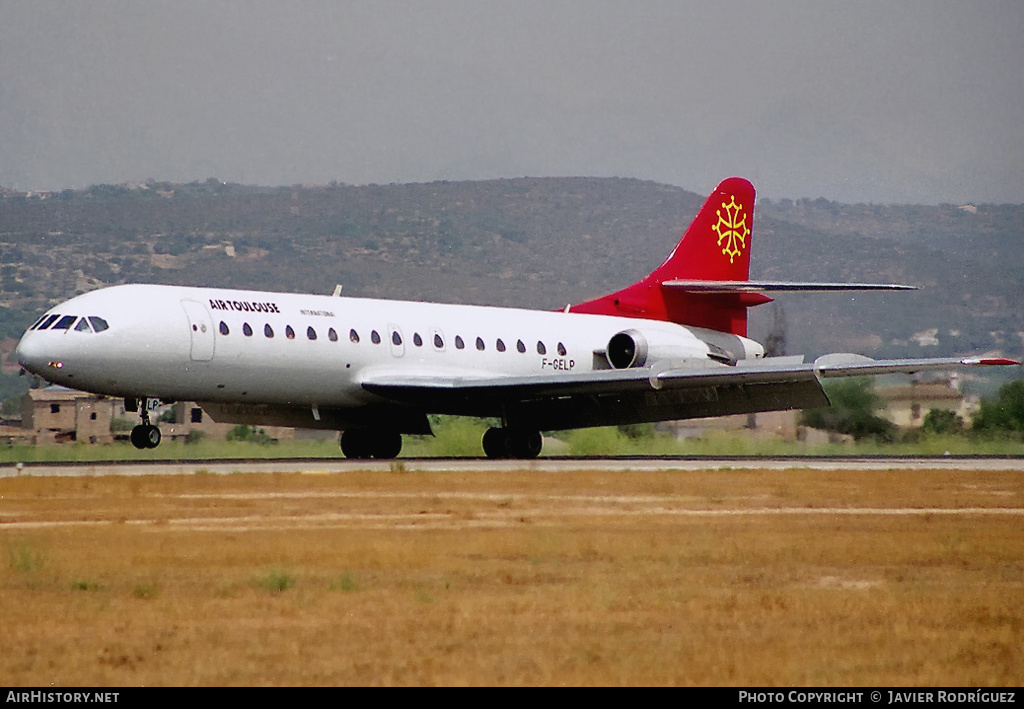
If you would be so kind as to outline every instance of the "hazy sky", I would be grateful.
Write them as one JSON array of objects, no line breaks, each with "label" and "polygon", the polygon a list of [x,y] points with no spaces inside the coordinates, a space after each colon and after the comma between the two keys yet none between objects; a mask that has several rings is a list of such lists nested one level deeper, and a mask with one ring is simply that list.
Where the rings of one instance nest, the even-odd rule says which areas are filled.
[{"label": "hazy sky", "polygon": [[249,184],[412,182],[523,176],[619,176],[655,180],[707,194],[726,175],[750,177],[762,197],[820,197],[849,202],[1024,202],[1024,3],[1019,0],[666,1],[640,0],[424,0],[419,2],[320,0],[0,0],[0,186],[37,190],[147,180],[193,181],[211,177]]}]

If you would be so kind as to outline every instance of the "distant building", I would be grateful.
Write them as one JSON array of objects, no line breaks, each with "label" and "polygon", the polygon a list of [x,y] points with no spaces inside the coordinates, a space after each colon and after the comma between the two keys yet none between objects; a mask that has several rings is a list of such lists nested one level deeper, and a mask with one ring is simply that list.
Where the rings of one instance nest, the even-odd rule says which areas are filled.
[{"label": "distant building", "polygon": [[[194,402],[177,402],[170,405],[159,406],[151,412],[151,420],[159,425],[164,439],[169,440],[187,437],[193,431],[199,432],[208,437],[223,440],[237,424],[216,422]],[[296,429],[287,427],[259,426],[269,437],[282,441],[290,441],[296,439]],[[120,415],[126,417],[138,417],[138,413],[125,413],[122,400],[119,404]],[[335,431],[330,433],[331,437],[336,435]]]},{"label": "distant building", "polygon": [[[20,428],[15,422],[0,422],[0,438],[12,442],[40,445],[77,442],[103,444],[112,443],[116,440],[128,440],[131,428],[141,421],[138,412],[126,412],[123,399],[106,397],[56,386],[31,389],[23,396]],[[236,424],[214,422],[195,402],[177,402],[173,404],[157,404],[150,408],[151,421],[159,426],[164,440],[184,439],[194,432],[216,439],[224,440]],[[313,437],[319,438],[336,436],[336,432],[309,432],[283,427],[258,427],[269,437],[283,441],[290,441],[296,438]]]},{"label": "distant building", "polygon": [[785,410],[746,414],[740,414],[718,417],[688,419],[658,423],[657,429],[669,432],[677,439],[698,437],[709,431],[721,431],[744,432],[756,438],[765,439],[804,440],[798,423],[800,411],[795,410]]},{"label": "distant building", "polygon": [[947,410],[952,411],[968,421],[977,408],[977,403],[966,398],[957,388],[955,378],[912,382],[908,385],[880,387],[876,387],[874,391],[884,405],[882,415],[901,428],[920,428],[924,418],[931,409]]},{"label": "distant building", "polygon": [[27,433],[26,440],[35,445],[69,442],[112,443],[111,423],[113,416],[113,400],[91,394],[55,386],[37,389],[30,389],[22,398],[22,428]]},{"label": "distant building", "polygon": [[9,445],[18,444],[22,445],[31,444],[32,436],[32,432],[27,430],[22,427],[22,417],[20,412],[15,414],[3,416],[0,420],[0,444]]}]

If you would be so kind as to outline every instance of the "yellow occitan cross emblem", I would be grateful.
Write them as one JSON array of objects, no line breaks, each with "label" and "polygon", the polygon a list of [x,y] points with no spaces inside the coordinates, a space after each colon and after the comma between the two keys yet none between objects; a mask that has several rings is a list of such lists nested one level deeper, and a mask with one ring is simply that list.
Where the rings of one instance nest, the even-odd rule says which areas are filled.
[{"label": "yellow occitan cross emblem", "polygon": [[[746,216],[741,205],[736,202],[734,194],[729,203],[722,202],[722,209],[717,211],[718,223],[711,227],[718,235],[718,245],[723,246],[722,253],[729,257],[731,264],[735,257],[741,254],[750,231],[746,223]],[[724,217],[722,210],[726,211]]]}]

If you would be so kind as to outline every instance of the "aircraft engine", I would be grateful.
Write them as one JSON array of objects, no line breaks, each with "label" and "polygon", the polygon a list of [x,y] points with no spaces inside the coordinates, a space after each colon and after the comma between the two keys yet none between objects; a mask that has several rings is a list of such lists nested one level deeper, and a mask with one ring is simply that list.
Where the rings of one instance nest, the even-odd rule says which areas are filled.
[{"label": "aircraft engine", "polygon": [[606,351],[607,360],[613,369],[622,369],[640,367],[645,365],[648,355],[648,346],[646,338],[637,330],[632,329],[618,332],[610,338]]}]

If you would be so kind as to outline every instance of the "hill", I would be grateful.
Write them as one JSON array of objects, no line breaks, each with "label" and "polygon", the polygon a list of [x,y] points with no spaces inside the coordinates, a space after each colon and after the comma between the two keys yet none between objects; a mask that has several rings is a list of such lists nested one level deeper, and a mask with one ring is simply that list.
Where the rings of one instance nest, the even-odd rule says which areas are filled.
[{"label": "hill", "polygon": [[[3,193],[0,209],[0,331],[6,360],[18,335],[47,307],[79,292],[127,281],[330,293],[340,283],[347,295],[518,306],[552,309],[617,288],[641,277],[666,256],[705,198],[669,185],[618,178],[524,178],[486,181],[354,186],[339,185],[266,188],[223,183],[214,179],[186,184],[102,185],[50,194]],[[785,280],[899,281],[921,286],[914,294],[792,294],[779,296],[788,352],[816,353],[849,350],[875,356],[943,355],[995,351],[1018,356],[1024,351],[1024,205],[951,205],[933,206],[845,205],[822,200],[760,201],[755,214],[752,276]],[[772,305],[752,312],[751,335],[763,340],[777,318]]]}]

